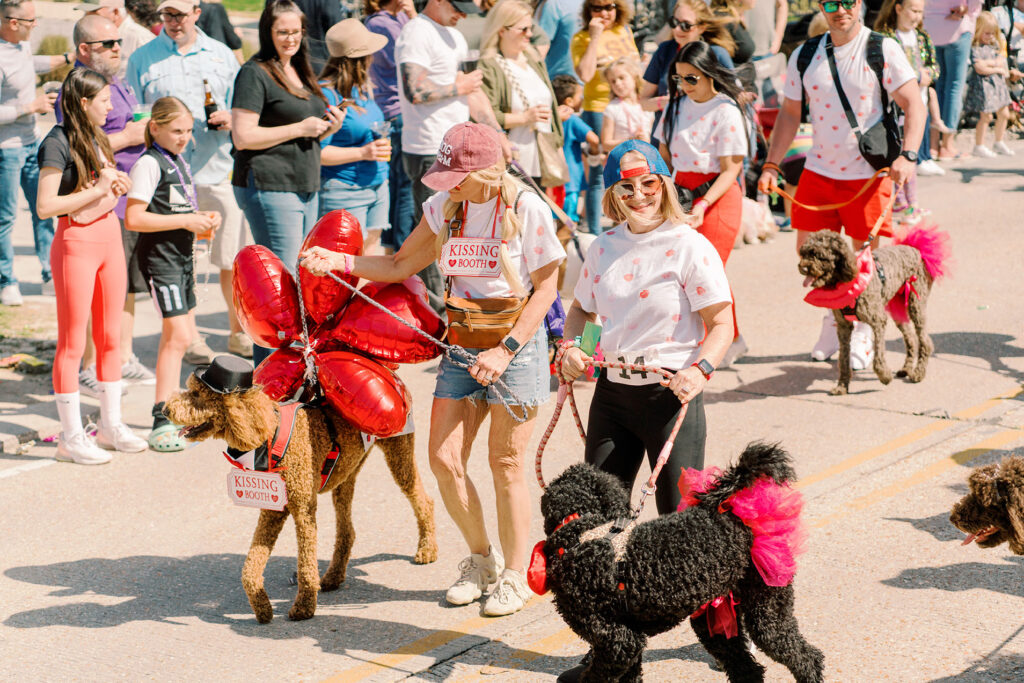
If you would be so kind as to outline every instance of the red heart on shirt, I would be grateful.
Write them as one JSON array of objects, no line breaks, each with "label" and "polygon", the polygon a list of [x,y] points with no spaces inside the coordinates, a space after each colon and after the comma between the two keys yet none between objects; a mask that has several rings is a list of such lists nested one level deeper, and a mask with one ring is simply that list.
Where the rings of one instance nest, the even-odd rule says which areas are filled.
[{"label": "red heart on shirt", "polygon": [[497,265],[497,261],[488,261],[488,268],[493,269]]},{"label": "red heart on shirt", "polygon": [[702,295],[705,293],[705,289],[702,287],[698,286],[696,290],[698,295]]},{"label": "red heart on shirt", "polygon": [[639,294],[639,297],[643,299],[643,298],[647,298],[649,295],[649,291],[645,289],[646,290],[642,290]]},{"label": "red heart on shirt", "polygon": [[628,282],[633,280],[633,274],[629,273],[628,273],[624,275],[624,280]]}]

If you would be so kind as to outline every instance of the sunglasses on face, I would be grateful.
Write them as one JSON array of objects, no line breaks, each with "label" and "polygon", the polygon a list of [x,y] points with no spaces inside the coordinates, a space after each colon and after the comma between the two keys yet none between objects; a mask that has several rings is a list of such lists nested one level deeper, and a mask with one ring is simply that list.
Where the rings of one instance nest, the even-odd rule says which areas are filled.
[{"label": "sunglasses on face", "polygon": [[91,41],[83,41],[89,45],[101,45],[104,49],[108,50],[113,49],[114,45],[120,46],[122,43],[122,38],[116,39],[99,40]]},{"label": "sunglasses on face", "polygon": [[841,5],[844,10],[852,10],[855,6],[858,0],[828,0],[819,3],[825,13],[836,13]]},{"label": "sunglasses on face", "polygon": [[592,14],[600,13],[615,12],[617,9],[616,5],[612,4],[606,5],[592,5],[590,9]]},{"label": "sunglasses on face", "polygon": [[688,74],[684,76],[673,74],[672,79],[677,86],[681,87],[685,83],[691,86],[696,86],[700,80],[700,76],[692,74]]},{"label": "sunglasses on face", "polygon": [[669,26],[672,28],[678,28],[684,33],[690,31],[699,25],[698,23],[691,23],[687,21],[681,20],[673,16],[668,19]]},{"label": "sunglasses on face", "polygon": [[508,31],[524,35],[531,31],[533,25],[528,25],[524,27],[507,26],[503,27]]},{"label": "sunglasses on face", "polygon": [[649,196],[658,192],[662,186],[662,179],[657,175],[651,174],[638,179],[632,182],[626,181],[621,181],[612,186],[614,194],[621,200],[625,201],[630,199],[642,192],[644,195]]}]

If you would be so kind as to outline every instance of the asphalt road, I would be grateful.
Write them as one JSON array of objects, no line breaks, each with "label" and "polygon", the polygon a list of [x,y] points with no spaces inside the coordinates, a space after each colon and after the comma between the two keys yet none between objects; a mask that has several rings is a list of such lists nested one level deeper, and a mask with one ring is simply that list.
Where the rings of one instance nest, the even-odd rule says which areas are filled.
[{"label": "asphalt road", "polygon": [[[834,364],[808,361],[821,315],[803,302],[792,233],[734,252],[728,268],[750,354],[729,370],[719,371],[707,391],[708,465],[726,465],[752,439],[778,440],[794,455],[811,535],[796,578],[798,619],[805,636],[824,651],[829,681],[1005,681],[1024,679],[1024,562],[1004,548],[960,547],[961,534],[948,523],[949,508],[964,491],[968,468],[1020,452],[1024,442],[1024,348],[1019,341],[1024,299],[1020,271],[1024,201],[1024,144],[1014,143],[1018,157],[957,163],[946,177],[919,180],[922,202],[953,238],[955,276],[935,288],[927,313],[936,351],[923,384],[896,381],[884,388],[869,371],[856,373],[848,397],[829,397],[837,372]],[[296,548],[291,524],[286,526],[265,575],[277,617],[267,626],[255,623],[239,577],[258,512],[226,500],[221,444],[205,443],[178,454],[123,455],[103,468],[53,464],[54,444],[41,444],[21,455],[0,453],[0,680],[394,681],[551,681],[586,651],[543,597],[513,617],[482,618],[479,605],[447,608],[442,597],[466,551],[442,507],[426,462],[425,429],[417,445],[417,462],[436,507],[441,559],[430,566],[412,565],[416,536],[412,515],[377,454],[360,475],[355,502],[356,544],[344,588],[322,595],[315,619],[288,622]],[[644,658],[647,681],[724,681],[686,624],[652,640]],[[549,478],[582,456],[581,444],[567,415],[562,418],[543,463]],[[426,426],[436,362],[401,370],[414,397],[416,425]],[[214,281],[202,292],[199,319],[215,348],[224,348],[223,304]],[[154,363],[159,320],[143,301],[137,329],[137,349],[148,366]],[[152,390],[135,387],[126,399],[125,412],[131,425],[145,431]],[[478,446],[469,465],[495,530],[484,449]],[[323,570],[333,541],[332,512],[324,509],[319,542]],[[892,325],[887,334],[888,362],[894,369],[902,363],[902,339]],[[19,268],[30,294],[39,269],[19,246]],[[770,680],[789,680],[788,672],[770,663]],[[585,410],[592,386],[578,384],[577,395]],[[542,407],[534,445],[554,406]],[[530,482],[535,515],[540,490]],[[533,520],[533,538],[541,539],[539,519]]]}]

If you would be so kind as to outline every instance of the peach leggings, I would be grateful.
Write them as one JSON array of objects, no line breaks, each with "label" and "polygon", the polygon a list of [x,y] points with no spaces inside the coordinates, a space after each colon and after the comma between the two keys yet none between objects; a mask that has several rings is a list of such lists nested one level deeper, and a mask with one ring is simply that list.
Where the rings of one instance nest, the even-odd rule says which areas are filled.
[{"label": "peach leggings", "polygon": [[127,275],[119,219],[111,212],[86,226],[74,223],[66,215],[59,218],[57,232],[51,248],[51,264],[56,295],[58,328],[58,339],[53,371],[53,385],[55,393],[78,392],[78,375],[86,341],[86,330],[91,312],[93,323],[92,332],[97,354],[97,376],[100,381],[108,382],[120,380],[121,364],[119,343],[121,315],[127,291]]}]

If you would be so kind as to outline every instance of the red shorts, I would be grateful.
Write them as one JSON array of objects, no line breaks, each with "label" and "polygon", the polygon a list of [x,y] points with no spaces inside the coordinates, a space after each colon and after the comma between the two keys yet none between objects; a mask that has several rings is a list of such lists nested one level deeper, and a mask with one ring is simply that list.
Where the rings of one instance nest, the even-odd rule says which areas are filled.
[{"label": "red shorts", "polygon": [[[791,214],[792,227],[797,231],[816,232],[825,229],[844,233],[855,241],[866,241],[879,217],[889,204],[892,194],[892,180],[888,176],[875,178],[871,187],[853,202],[841,208],[823,211],[812,211],[793,204]],[[799,182],[795,198],[802,203],[814,206],[845,202],[855,195],[868,179],[839,180],[826,177],[805,168]],[[890,211],[882,224],[880,236],[892,236],[892,216]]]}]

